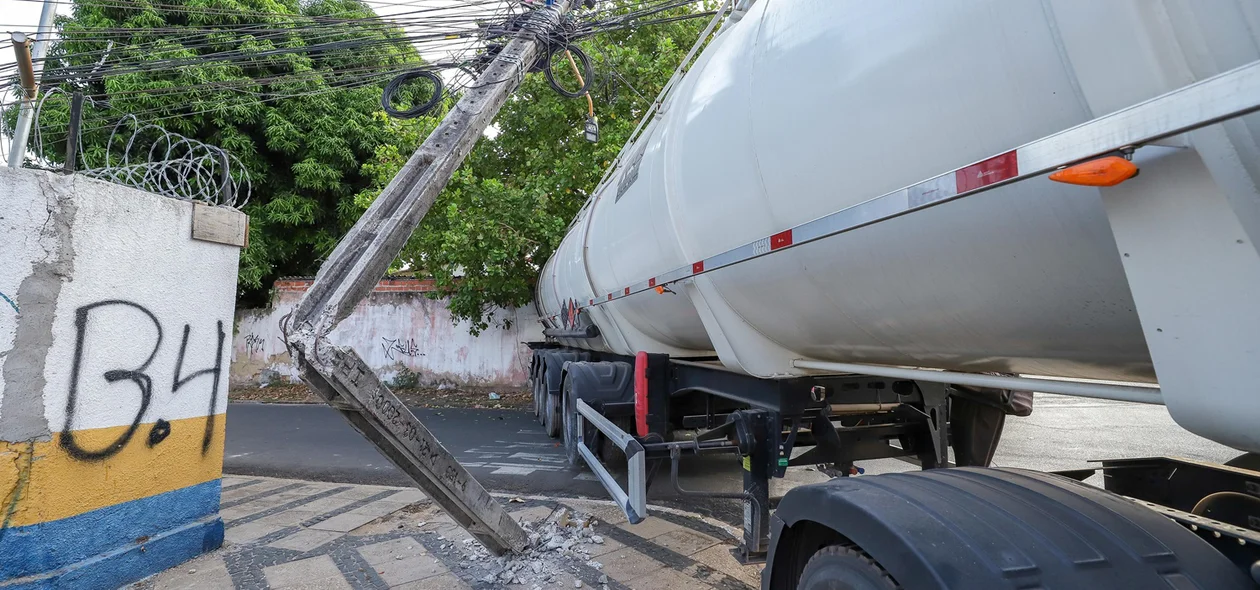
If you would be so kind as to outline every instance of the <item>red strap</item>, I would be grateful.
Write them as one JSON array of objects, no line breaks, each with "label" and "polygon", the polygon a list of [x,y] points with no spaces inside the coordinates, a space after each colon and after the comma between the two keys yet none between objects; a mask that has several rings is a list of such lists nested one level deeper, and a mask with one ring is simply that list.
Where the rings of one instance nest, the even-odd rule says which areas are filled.
[{"label": "red strap", "polygon": [[644,351],[639,351],[636,356],[634,389],[635,397],[635,422],[637,435],[644,438],[648,433],[647,419],[648,409],[648,402],[647,398],[648,386],[647,374],[648,354]]}]

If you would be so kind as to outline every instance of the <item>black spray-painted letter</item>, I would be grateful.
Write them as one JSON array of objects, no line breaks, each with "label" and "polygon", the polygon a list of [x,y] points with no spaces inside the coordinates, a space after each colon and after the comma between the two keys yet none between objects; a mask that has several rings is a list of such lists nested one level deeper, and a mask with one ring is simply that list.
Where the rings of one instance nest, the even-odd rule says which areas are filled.
[{"label": "black spray-painted letter", "polygon": [[[75,318],[76,338],[69,392],[66,403],[65,422],[60,438],[60,446],[72,457],[86,461],[96,461],[105,459],[115,454],[124,447],[135,433],[152,398],[152,379],[144,372],[156,356],[162,340],[162,327],[156,316],[146,308],[133,302],[121,300],[105,300],[77,308]],[[115,369],[106,371],[103,375],[106,381],[110,384],[125,380],[130,381],[138,387],[141,397],[141,403],[129,428],[111,444],[100,450],[87,450],[79,446],[74,437],[73,422],[77,408],[78,394],[87,330],[92,311],[107,306],[130,306],[142,312],[152,321],[157,331],[157,337],[150,355],[139,367],[132,369]]]},{"label": "black spray-painted letter", "polygon": [[226,335],[224,331],[223,320],[217,322],[218,336],[215,365],[211,368],[203,369],[192,373],[181,379],[181,374],[191,329],[189,325],[185,324],[183,337],[175,370],[172,393],[178,392],[180,388],[192,380],[200,376],[209,374],[213,375],[209,408],[202,443],[202,455],[209,451],[214,431],[216,416],[217,394],[222,372],[223,351]]}]

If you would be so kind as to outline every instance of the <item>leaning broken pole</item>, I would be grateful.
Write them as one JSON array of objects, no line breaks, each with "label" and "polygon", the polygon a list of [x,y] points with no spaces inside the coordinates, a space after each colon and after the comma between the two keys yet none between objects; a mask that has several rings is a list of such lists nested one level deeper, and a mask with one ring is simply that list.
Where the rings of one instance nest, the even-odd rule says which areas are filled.
[{"label": "leaning broken pole", "polygon": [[304,381],[404,472],[455,520],[495,554],[520,551],[528,544],[527,535],[494,498],[471,476],[350,347],[337,347],[325,337],[378,283],[453,174],[506,101],[521,82],[526,71],[544,52],[548,38],[572,4],[572,0],[558,0],[530,13],[512,41],[505,46],[348,233],[319,270],[314,283],[282,325],[290,351]]}]

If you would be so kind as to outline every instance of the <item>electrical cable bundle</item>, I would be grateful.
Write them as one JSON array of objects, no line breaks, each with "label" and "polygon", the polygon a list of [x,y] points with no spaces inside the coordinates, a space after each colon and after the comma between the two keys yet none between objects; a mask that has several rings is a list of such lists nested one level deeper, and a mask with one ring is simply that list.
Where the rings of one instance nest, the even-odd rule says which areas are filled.
[{"label": "electrical cable bundle", "polygon": [[[416,70],[401,74],[390,81],[383,89],[381,103],[383,110],[389,115],[396,118],[405,119],[415,118],[426,114],[442,102],[443,84],[439,76],[429,70]],[[433,85],[433,91],[428,101],[405,110],[395,109],[392,104],[393,95],[398,92],[404,83],[419,78],[428,79]]]},{"label": "electrical cable bundle", "polygon": [[[550,45],[544,58],[543,68],[544,74],[548,82],[557,93],[568,98],[580,98],[586,95],[590,89],[595,76],[591,61],[588,55],[576,45],[567,43],[562,45],[558,44]],[[582,70],[586,75],[578,74],[581,86],[577,91],[569,91],[556,82],[552,64],[554,56],[561,52],[568,52],[572,55],[576,55],[578,61],[582,62]]]}]

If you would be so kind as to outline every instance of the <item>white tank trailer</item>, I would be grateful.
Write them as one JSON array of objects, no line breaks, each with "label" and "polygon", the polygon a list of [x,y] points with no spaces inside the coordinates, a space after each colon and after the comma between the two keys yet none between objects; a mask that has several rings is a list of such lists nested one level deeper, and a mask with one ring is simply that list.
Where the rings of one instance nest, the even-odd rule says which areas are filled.
[{"label": "white tank trailer", "polygon": [[[535,345],[534,378],[537,410],[554,435],[564,434],[574,462],[586,460],[636,521],[645,508],[634,462],[672,460],[707,445],[744,454],[746,483],[759,452],[731,429],[763,429],[770,446],[767,478],[794,464],[791,446],[868,448],[848,430],[856,425],[902,425],[876,437],[932,466],[946,465],[945,444],[959,448],[959,429],[999,436],[965,416],[981,407],[1019,414],[1019,389],[1164,404],[1175,420],[1191,432],[1247,452],[1260,452],[1260,119],[1260,2],[1253,0],[955,0],[941,1],[745,0],[714,20],[715,36],[666,90],[584,207],[539,277],[536,302],[549,339]],[[1137,498],[1138,479],[1114,473],[1233,473],[1227,486],[1181,502],[1145,497],[1182,525],[1165,538],[1134,522],[1187,564],[1222,562],[1182,548],[1181,536],[1207,548],[1195,504],[1216,492],[1240,493],[1250,519],[1221,518],[1238,548],[1260,543],[1260,474],[1239,469],[1255,458],[1244,454],[1237,466],[1206,466],[1191,462],[1106,463],[1109,490]],[[833,538],[822,532],[797,533],[792,550],[781,548],[793,529],[784,502],[772,520],[764,492],[746,489],[745,559],[771,558],[766,587],[810,587],[807,566]],[[914,570],[913,561],[856,543],[861,532],[823,525],[847,542],[829,556],[879,562],[884,575],[904,587],[1004,587],[951,582],[938,569]],[[962,503],[970,490],[1062,488],[1059,478],[994,470],[957,470],[975,481],[931,480]],[[1049,180],[1046,173],[1077,170],[1106,156],[1141,172],[1110,187]],[[1095,580],[1047,565],[1027,551],[1027,564],[1041,574],[1008,574],[1005,584],[1037,578],[1046,586]],[[631,466],[627,492],[604,470],[613,446],[621,447]],[[867,450],[824,457],[846,476]],[[1204,574],[1187,587],[1234,588],[1233,569],[1220,579]],[[993,447],[967,449],[972,465],[987,465]],[[1256,570],[1254,545],[1246,556],[1226,555],[1245,570]],[[1097,490],[1079,492],[1110,508],[1116,497]],[[836,504],[832,492],[809,492],[814,506]],[[786,456],[773,447],[791,435]]]}]

